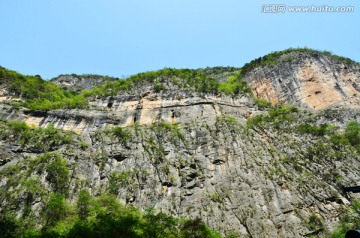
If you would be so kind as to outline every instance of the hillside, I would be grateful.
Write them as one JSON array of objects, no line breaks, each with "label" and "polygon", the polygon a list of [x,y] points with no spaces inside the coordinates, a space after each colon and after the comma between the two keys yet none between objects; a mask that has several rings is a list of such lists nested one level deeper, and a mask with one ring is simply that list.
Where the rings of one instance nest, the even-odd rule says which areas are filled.
[{"label": "hillside", "polygon": [[[324,52],[305,49],[293,49],[270,54],[253,61],[241,68],[221,67],[198,69],[166,69],[134,75],[126,79],[119,79],[89,75],[63,75],[48,82],[44,81],[38,76],[25,76],[0,67],[0,220],[11,236],[12,230],[25,237],[86,237],[107,224],[112,224],[101,232],[109,235],[117,227],[131,227],[111,236],[121,237],[330,237],[329,233],[336,229],[344,214],[348,215],[348,223],[353,222],[347,212],[356,195],[344,193],[342,186],[353,186],[360,182],[360,112],[358,98],[360,67],[356,62]],[[87,202],[85,215],[78,209],[84,196]],[[54,207],[67,212],[60,213]]]}]

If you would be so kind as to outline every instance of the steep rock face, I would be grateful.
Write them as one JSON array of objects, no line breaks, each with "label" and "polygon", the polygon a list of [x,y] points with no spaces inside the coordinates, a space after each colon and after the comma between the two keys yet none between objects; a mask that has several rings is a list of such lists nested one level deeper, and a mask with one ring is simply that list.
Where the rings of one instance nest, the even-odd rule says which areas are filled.
[{"label": "steep rock face", "polygon": [[[125,202],[145,209],[153,207],[160,211],[174,215],[194,218],[199,217],[205,220],[207,224],[223,233],[234,231],[240,237],[302,237],[317,233],[326,228],[332,228],[336,223],[342,209],[351,202],[341,189],[341,184],[348,185],[357,184],[360,180],[360,174],[358,170],[360,158],[358,153],[350,146],[346,145],[340,150],[326,138],[300,133],[293,128],[304,122],[330,122],[341,127],[344,120],[341,112],[333,112],[332,117],[327,114],[314,114],[307,112],[296,112],[289,114],[293,119],[279,123],[274,121],[259,127],[247,127],[245,118],[241,115],[231,113],[220,107],[221,115],[201,121],[190,121],[179,124],[161,122],[144,125],[134,124],[125,128],[123,134],[114,134],[111,129],[87,131],[89,137],[85,147],[80,142],[81,138],[75,136],[71,144],[49,147],[50,151],[60,154],[65,160],[71,179],[66,187],[69,192],[69,199],[76,200],[77,194],[81,189],[89,190],[93,196],[109,193],[115,194]],[[46,167],[48,162],[36,158],[42,155],[42,142],[30,141],[23,145],[12,137],[5,137],[1,142],[3,165],[0,170],[2,177],[0,186],[6,199],[1,197],[1,210],[9,209],[16,200],[19,217],[22,213],[22,204],[26,201],[21,187],[26,179],[33,179],[49,192],[55,189],[50,180],[46,180],[47,172],[38,168]],[[349,112],[345,120],[360,120],[360,115],[358,111]],[[35,196],[33,210],[38,211],[42,206],[41,197]],[[316,224],[312,225],[312,217],[317,217]]]},{"label": "steep rock face", "polygon": [[199,97],[194,94],[191,98],[175,99],[164,99],[155,95],[150,95],[141,99],[118,96],[111,97],[95,100],[90,103],[93,108],[89,109],[56,110],[45,112],[32,112],[18,113],[9,106],[1,105],[2,111],[0,114],[0,118],[12,120],[23,120],[30,126],[40,126],[45,127],[52,123],[57,129],[72,130],[79,134],[88,134],[93,131],[106,128],[106,126],[130,126],[136,123],[141,125],[152,124],[161,121],[169,123],[181,123],[207,121],[214,124],[217,116],[226,115],[233,115],[242,118],[249,117],[255,110],[248,107],[253,104],[250,100],[244,97],[235,99],[227,96],[220,96],[208,95],[205,97]]},{"label": "steep rock face", "polygon": [[6,100],[9,94],[7,89],[5,88],[7,87],[1,86],[0,87],[0,102],[2,102]]},{"label": "steep rock face", "polygon": [[318,110],[333,106],[359,107],[360,91],[359,87],[360,79],[360,66],[356,64],[349,65],[338,59],[318,53],[300,52],[291,52],[281,56],[277,63],[272,65],[259,67],[248,73],[244,78],[252,87],[256,96],[266,99],[274,103],[289,102],[299,106]]},{"label": "steep rock face", "polygon": [[[224,232],[234,230],[242,237],[301,237],[318,231],[308,225],[309,216],[319,213],[324,226],[331,226],[336,220],[341,206],[350,203],[340,192],[335,178],[340,175],[344,176],[345,183],[353,183],[359,180],[360,174],[352,170],[350,165],[358,165],[358,159],[344,153],[341,164],[339,159],[307,158],[296,158],[297,153],[305,153],[317,139],[313,137],[310,143],[290,132],[279,136],[277,132],[247,131],[244,124],[220,116],[216,122],[182,124],[180,131],[184,136],[180,138],[176,131],[165,129],[160,125],[135,129],[133,138],[124,144],[110,139],[105,135],[92,136],[92,143],[97,152],[107,158],[103,172],[94,166],[93,171],[82,175],[88,177],[98,173],[99,180],[92,180],[93,188],[104,188],[110,172],[131,173],[137,170],[138,176],[133,175],[128,183],[119,187],[118,194],[123,200],[142,207],[153,207],[177,215],[203,218],[213,227]],[[333,173],[335,168],[338,173]]]},{"label": "steep rock face", "polygon": [[[253,88],[255,95],[277,103],[287,101],[305,108],[319,109],[337,105],[341,108],[317,112],[304,111],[278,112],[279,118],[269,116],[262,124],[252,119],[257,115],[268,115],[267,109],[260,109],[251,99],[240,93],[232,97],[221,94],[199,93],[189,90],[179,90],[164,79],[167,91],[156,93],[147,82],[128,92],[121,92],[114,96],[104,97],[95,96],[89,99],[89,107],[85,109],[34,111],[14,108],[6,104],[0,104],[0,118],[10,121],[21,120],[34,127],[46,127],[52,124],[57,128],[71,132],[72,142],[60,144],[52,139],[53,131],[49,134],[40,134],[25,140],[5,131],[6,126],[0,125],[0,212],[13,209],[20,218],[24,212],[24,207],[30,203],[35,218],[39,218],[44,204],[41,196],[35,194],[30,202],[25,192],[26,180],[31,179],[48,193],[57,189],[48,178],[47,164],[53,162],[40,159],[47,152],[57,153],[65,160],[70,180],[64,185],[69,200],[75,202],[79,190],[86,189],[95,197],[105,193],[115,194],[125,202],[145,209],[153,207],[168,214],[193,218],[200,217],[209,225],[225,234],[234,231],[238,237],[304,237],[318,234],[324,229],[333,229],[343,209],[349,205],[350,197],[342,191],[341,185],[354,185],[360,182],[359,164],[360,159],[359,152],[350,144],[339,144],[329,135],[319,136],[297,130],[301,124],[317,126],[325,123],[332,124],[333,134],[342,133],[346,124],[351,121],[360,121],[356,92],[359,78],[358,67],[343,64],[339,61],[322,56],[293,53],[282,56],[279,64],[258,68],[246,74],[245,78]],[[3,89],[3,96],[8,97],[7,90]],[[93,87],[93,83],[78,89]],[[226,72],[218,77],[222,80]]]}]

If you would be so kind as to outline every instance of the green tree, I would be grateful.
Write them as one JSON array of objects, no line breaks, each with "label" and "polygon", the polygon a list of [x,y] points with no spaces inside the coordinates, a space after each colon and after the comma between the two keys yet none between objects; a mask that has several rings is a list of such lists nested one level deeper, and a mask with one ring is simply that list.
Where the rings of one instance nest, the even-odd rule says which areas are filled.
[{"label": "green tree", "polygon": [[88,191],[84,190],[80,191],[77,203],[77,213],[79,217],[80,220],[84,220],[89,216],[91,207],[91,197]]},{"label": "green tree", "polygon": [[0,236],[4,238],[14,238],[18,237],[16,233],[17,228],[18,230],[18,225],[16,220],[14,217],[8,216],[0,216]]},{"label": "green tree", "polygon": [[144,217],[146,222],[145,221],[144,230],[144,237],[149,238],[175,237],[177,237],[178,230],[177,226],[177,222],[175,218],[169,216],[163,213],[155,214],[153,209],[149,209],[146,213]]},{"label": "green tree", "polygon": [[197,218],[193,220],[188,220],[186,221],[181,225],[182,235],[181,237],[186,238],[221,238],[221,235],[215,232],[208,228],[200,218]]},{"label": "green tree", "polygon": [[352,145],[356,147],[360,145],[360,124],[357,122],[353,121],[353,122],[348,123],[345,129],[345,135],[347,139],[348,139],[351,144]]},{"label": "green tree", "polygon": [[51,184],[55,193],[67,194],[68,186],[70,175],[69,171],[66,166],[66,161],[62,159],[60,155],[57,154],[53,154],[54,158],[55,159],[46,166],[47,175],[47,179]]},{"label": "green tree", "polygon": [[45,219],[45,227],[49,228],[55,225],[59,221],[65,218],[68,211],[67,206],[66,200],[62,194],[58,194],[52,193],[51,192],[49,200],[45,205],[43,210],[43,214]]}]

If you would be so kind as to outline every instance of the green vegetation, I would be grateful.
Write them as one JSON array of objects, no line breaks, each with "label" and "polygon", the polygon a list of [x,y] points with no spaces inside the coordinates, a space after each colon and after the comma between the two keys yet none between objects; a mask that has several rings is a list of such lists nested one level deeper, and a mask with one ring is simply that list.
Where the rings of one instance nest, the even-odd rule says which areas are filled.
[{"label": "green vegetation", "polygon": [[120,127],[114,127],[110,129],[112,130],[111,131],[115,136],[117,138],[122,142],[120,143],[126,144],[128,141],[131,135],[130,131],[124,128]]},{"label": "green vegetation", "polygon": [[92,90],[84,90],[81,94],[85,97],[96,96],[94,95],[108,96],[117,94],[120,90],[128,91],[135,88],[138,85],[145,83],[151,83],[155,92],[160,92],[166,90],[165,82],[169,82],[181,89],[203,93],[215,93],[222,92],[234,96],[241,92],[249,94],[252,90],[247,86],[246,82],[240,79],[240,74],[236,74],[230,77],[228,81],[220,83],[216,80],[208,76],[203,70],[179,69],[166,68],[161,70],[141,73],[131,76],[128,79],[105,83],[100,87],[93,88]]},{"label": "green vegetation", "polygon": [[331,53],[332,52],[327,51],[323,51],[322,53],[327,56],[333,58],[334,58],[341,61],[345,64],[350,65],[359,65],[359,62],[353,61],[353,60],[349,58],[336,55]]},{"label": "green vegetation", "polygon": [[157,135],[163,138],[164,138],[168,135],[169,135],[169,139],[171,139],[174,143],[179,140],[184,141],[185,137],[186,136],[182,133],[180,124],[178,123],[174,123],[172,124],[163,122],[159,122],[159,123],[152,124],[150,127]]},{"label": "green vegetation", "polygon": [[344,135],[351,145],[355,147],[360,151],[360,125],[358,122],[354,121],[349,123],[348,123],[346,127],[345,128],[345,133]]},{"label": "green vegetation", "polygon": [[106,76],[108,75],[87,74],[83,74],[79,75],[75,74],[62,74],[50,80],[55,80],[61,77],[71,76],[75,78],[88,79],[100,79],[104,81],[115,81],[120,79],[116,77]]},{"label": "green vegetation", "polygon": [[90,146],[84,141],[80,141],[80,148],[84,150],[88,148]]},{"label": "green vegetation", "polygon": [[66,201],[64,196],[61,194],[57,194],[51,193],[46,203],[42,212],[43,219],[45,220],[45,227],[50,227],[54,226],[60,221],[65,219],[67,214],[70,210],[69,205]]},{"label": "green vegetation", "polygon": [[187,69],[180,69],[164,68],[166,69],[150,72],[142,73],[132,76],[127,79],[136,85],[143,82],[148,82],[152,83],[156,82],[161,83],[165,82],[169,80],[170,81],[181,89],[193,89],[198,92],[207,93],[212,93],[216,92],[218,86],[218,82],[214,79],[208,77],[204,74],[199,71],[195,70]]},{"label": "green vegetation", "polygon": [[90,215],[91,209],[91,203],[92,199],[90,193],[86,190],[81,190],[79,193],[78,200],[76,206],[76,211],[79,218],[79,219],[84,220]]},{"label": "green vegetation", "polygon": [[312,230],[323,230],[324,228],[323,221],[322,217],[318,214],[312,214],[312,216],[311,214],[307,220],[308,227]]},{"label": "green vegetation", "polygon": [[315,136],[323,136],[327,135],[330,139],[330,143],[336,148],[340,149],[345,146],[351,145],[358,151],[360,151],[360,124],[355,121],[348,123],[345,127],[345,131],[343,132],[337,131],[333,125],[329,124],[321,124],[320,126],[307,124],[300,124],[296,129],[301,133],[306,133],[311,134]]},{"label": "green vegetation", "polygon": [[67,201],[63,195],[52,193],[46,198],[41,215],[41,219],[42,227],[40,228],[30,223],[28,223],[29,219],[22,219],[16,218],[11,214],[1,214],[0,225],[0,232],[4,238],[21,237],[43,238],[48,237],[60,237],[64,238],[68,237],[89,238],[106,237],[123,238],[186,238],[190,237],[203,238],[220,238],[221,235],[211,230],[199,219],[189,220],[174,218],[163,213],[156,213],[151,209],[144,213],[133,207],[122,204],[114,195],[103,195],[93,199],[88,192],[83,190],[78,195],[78,199],[76,204],[72,205]]},{"label": "green vegetation", "polygon": [[[53,225],[57,219],[53,214],[52,208],[63,198],[67,197],[69,193],[70,172],[67,167],[66,162],[60,154],[52,152],[43,154],[35,158],[26,158],[16,165],[7,166],[0,171],[0,177],[5,178],[5,183],[0,189],[0,202],[2,205],[2,209],[0,213],[0,221],[6,220],[15,222],[17,225],[11,227],[15,228],[20,226],[22,231],[29,228],[44,223]],[[33,210],[36,203],[40,203],[40,207],[49,207],[39,214]],[[16,232],[10,234],[16,237],[20,237]],[[57,196],[48,196],[52,192]],[[39,216],[46,218],[40,221]],[[18,214],[17,219],[15,214]]]},{"label": "green vegetation", "polygon": [[108,82],[104,84],[100,87],[94,88],[91,90],[84,90],[82,94],[86,97],[98,95],[104,96],[108,96],[117,94],[120,90],[128,91],[132,89],[136,88],[136,85],[140,85],[144,83],[149,83],[153,84],[155,92],[160,92],[161,90],[165,90],[164,82],[169,80],[170,81],[181,88],[189,89],[190,88],[194,89],[197,91],[206,93],[215,92],[218,84],[216,80],[206,77],[205,74],[199,72],[195,70],[187,69],[176,69],[166,68],[162,70],[141,73],[131,76],[125,80],[120,80],[113,82]]},{"label": "green vegetation", "polygon": [[216,118],[216,122],[223,123],[224,123],[228,125],[232,125],[236,126],[240,124],[239,123],[235,118],[230,116],[225,115],[223,116],[219,116]]},{"label": "green vegetation", "polygon": [[105,83],[99,87],[95,87],[90,90],[83,90],[81,94],[84,98],[94,96],[100,95],[103,96],[110,96],[115,95],[120,91],[124,90],[125,91],[130,90],[132,87],[132,83],[128,80],[117,80],[119,81],[107,82]]},{"label": "green vegetation", "polygon": [[[18,107],[23,106],[33,110],[48,110],[62,108],[85,108],[88,104],[86,98],[97,96],[103,96],[103,97],[115,95],[121,92],[125,92],[136,91],[138,87],[145,83],[149,83],[153,86],[153,90],[158,93],[167,90],[169,83],[179,90],[185,90],[193,92],[206,93],[212,93],[216,94],[222,92],[231,96],[235,96],[241,93],[251,96],[251,89],[242,78],[246,74],[257,67],[281,63],[279,59],[282,55],[294,52],[317,54],[322,54],[340,60],[349,65],[358,64],[350,59],[334,55],[326,51],[323,52],[305,48],[292,48],[282,51],[274,52],[254,60],[244,65],[241,69],[232,67],[217,67],[193,70],[191,69],[178,69],[166,68],[161,70],[141,73],[131,76],[126,79],[121,79],[105,76],[91,75],[71,76],[86,78],[103,78],[105,83],[98,87],[95,87],[89,90],[83,90],[80,94],[69,90],[65,90],[51,82],[43,81],[40,76],[25,76],[13,71],[0,67],[0,84],[6,84],[12,95],[23,99],[18,102],[12,102],[13,107]],[[254,102],[260,107],[269,107],[269,104],[262,100],[258,100]],[[228,81],[218,82],[217,78],[228,77]],[[283,61],[289,60],[290,56]]]},{"label": "green vegetation", "polygon": [[297,129],[301,133],[306,133],[311,134],[315,136],[322,136],[326,135],[329,130],[330,130],[331,126],[327,124],[322,124],[319,126],[307,124],[300,124]]},{"label": "green vegetation", "polygon": [[147,171],[131,170],[114,173],[110,176],[107,191],[111,194],[106,194],[96,198],[86,190],[82,189],[78,190],[77,197],[74,203],[74,194],[70,194],[70,179],[72,175],[65,158],[58,153],[52,152],[43,154],[34,158],[26,158],[15,165],[7,165],[0,172],[0,177],[5,178],[4,184],[0,189],[0,203],[3,204],[0,214],[0,237],[42,237],[123,237],[172,237],[199,237],[220,238],[219,234],[211,230],[199,219],[191,220],[176,218],[150,210],[144,213],[133,207],[122,204],[114,194],[118,194],[120,187],[131,191],[137,179],[142,179],[147,176]]},{"label": "green vegetation", "polygon": [[232,66],[223,67],[225,66],[217,66],[213,67],[209,67],[197,69],[197,71],[199,71],[210,77],[217,76],[215,75],[233,74],[237,74],[240,69],[241,68],[237,68]]},{"label": "green vegetation", "polygon": [[119,193],[119,189],[122,188],[127,188],[133,184],[135,179],[136,179],[137,171],[131,170],[126,170],[128,171],[117,172],[113,172],[110,177],[108,185],[108,190],[110,194],[112,194],[116,195]]},{"label": "green vegetation", "polygon": [[60,194],[67,196],[69,187],[70,177],[70,172],[67,167],[67,163],[65,159],[59,154],[55,152],[50,152],[41,155],[35,158],[26,161],[25,166],[21,172],[14,177],[19,176],[20,181],[24,177],[30,176],[32,174],[36,171],[37,175],[46,175],[46,180],[51,187],[51,191]]},{"label": "green vegetation", "polygon": [[[312,196],[316,196],[316,193],[322,189],[322,184],[339,183],[344,177],[344,171],[335,167],[335,163],[346,164],[359,159],[359,148],[360,140],[359,136],[360,130],[360,124],[357,122],[351,122],[343,127],[337,127],[331,124],[316,124],[325,116],[322,114],[318,115],[305,111],[299,111],[295,108],[281,106],[272,108],[266,113],[249,118],[247,123],[248,129],[253,128],[258,133],[274,143],[277,148],[287,148],[285,153],[274,153],[269,151],[274,158],[280,157],[279,161],[274,161],[273,168],[266,172],[266,176],[270,179],[286,179],[296,180],[298,184],[298,192]],[[315,164],[327,165],[321,167],[321,170],[313,166]]]},{"label": "green vegetation", "polygon": [[240,133],[241,129],[242,128],[240,123],[238,122],[236,118],[229,116],[226,115],[222,116],[218,116],[216,119],[216,125],[222,127],[224,126],[228,128],[230,132],[234,135],[238,135],[236,134]]},{"label": "green vegetation", "polygon": [[210,196],[210,199],[214,202],[218,203],[222,203],[224,202],[223,199],[219,193],[216,192]]},{"label": "green vegetation", "polygon": [[165,150],[161,141],[165,141],[166,138],[160,135],[159,135],[157,139],[152,136],[146,140],[146,147],[144,148],[148,155],[152,160],[154,165],[159,165],[165,162]]},{"label": "green vegetation", "polygon": [[251,61],[251,62],[245,64],[241,69],[241,75],[245,75],[252,70],[256,68],[280,63],[279,58],[283,55],[294,52],[306,53],[310,53],[318,55],[326,55],[326,56],[340,60],[346,64],[351,65],[356,64],[360,64],[350,59],[335,55],[327,51],[319,51],[307,48],[290,48],[282,51],[276,51]]},{"label": "green vegetation", "polygon": [[360,225],[360,201],[358,200],[353,200],[352,203],[351,207],[344,212],[340,217],[340,221],[336,229],[332,233],[328,235],[328,237],[335,238],[345,238],[345,235],[347,231],[351,230],[355,230],[359,229]]},{"label": "green vegetation", "polygon": [[0,139],[5,141],[10,139],[13,140],[17,140],[21,145],[21,147],[30,151],[39,152],[43,152],[56,150],[60,146],[66,144],[71,144],[72,140],[71,132],[67,132],[60,130],[56,129],[51,123],[45,128],[40,127],[34,128],[27,126],[25,122],[0,120]]},{"label": "green vegetation", "polygon": [[68,188],[69,179],[70,179],[69,175],[69,171],[66,166],[66,161],[62,159],[60,155],[56,154],[53,155],[53,160],[49,163],[47,164],[45,168],[47,173],[47,179],[52,186],[54,192],[62,194],[67,194]]},{"label": "green vegetation", "polygon": [[237,75],[230,76],[227,81],[219,83],[218,90],[232,96],[238,95],[240,92],[246,94],[250,96],[252,95],[252,91],[250,87],[248,85],[246,81],[242,80],[241,79],[241,74],[235,74]]},{"label": "green vegetation", "polygon": [[261,114],[254,117],[248,119],[247,122],[247,126],[248,128],[255,127],[261,127],[265,125],[271,125],[278,129],[280,129],[280,125],[284,123],[288,123],[292,121],[296,118],[294,114],[299,112],[298,108],[293,106],[282,104],[284,105],[278,105],[271,108],[267,113],[268,114]]},{"label": "green vegetation", "polygon": [[267,100],[260,98],[254,100],[255,105],[256,105],[260,108],[270,108],[272,106],[271,102],[268,102]]},{"label": "green vegetation", "polygon": [[0,66],[0,84],[5,84],[13,95],[20,97],[25,101],[20,101],[20,105],[34,110],[47,110],[61,108],[80,108],[85,107],[87,103],[83,95],[80,95],[68,90],[65,90],[54,84],[53,83],[42,80],[40,76],[25,76],[13,71],[8,70]]},{"label": "green vegetation", "polygon": [[[0,84],[6,84],[12,94],[22,99],[20,102],[11,102],[14,107],[23,106],[33,110],[48,110],[62,108],[83,108],[87,106],[86,98],[97,96],[104,96],[103,97],[115,95],[122,91],[127,92],[134,90],[139,86],[145,83],[149,83],[153,85],[154,91],[158,93],[167,89],[164,83],[171,83],[179,89],[204,93],[217,93],[222,92],[229,95],[234,96],[240,93],[251,94],[251,89],[247,86],[246,82],[240,79],[240,75],[233,69],[234,73],[227,81],[219,83],[216,79],[209,77],[207,70],[176,69],[166,68],[162,70],[140,73],[123,80],[108,77],[104,76],[106,82],[99,87],[95,87],[90,90],[83,90],[80,94],[69,90],[65,90],[51,82],[43,81],[40,76],[25,76],[13,71],[0,67]],[[96,75],[83,75],[80,77],[101,77]],[[223,71],[228,68],[219,67],[215,72],[219,71]]]},{"label": "green vegetation", "polygon": [[153,88],[156,93],[158,93],[164,90],[166,90],[166,88],[164,84],[158,81],[154,81]]}]

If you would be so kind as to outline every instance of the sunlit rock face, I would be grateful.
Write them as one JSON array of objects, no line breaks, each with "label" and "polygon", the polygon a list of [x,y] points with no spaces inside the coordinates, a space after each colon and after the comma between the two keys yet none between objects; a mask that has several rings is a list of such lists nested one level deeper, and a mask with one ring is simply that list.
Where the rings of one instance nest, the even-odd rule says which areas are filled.
[{"label": "sunlit rock face", "polygon": [[11,119],[18,119],[23,120],[30,126],[40,126],[45,127],[50,124],[54,124],[57,129],[72,130],[79,134],[83,133],[87,134],[92,131],[105,128],[108,126],[116,126],[127,127],[135,124],[144,125],[148,125],[159,122],[174,123],[203,122],[214,124],[218,116],[229,115],[244,119],[253,113],[254,108],[249,107],[253,103],[247,98],[233,98],[226,96],[220,96],[208,95],[205,97],[199,97],[195,95],[191,98],[177,99],[163,99],[155,94],[153,99],[151,96],[138,100],[128,101],[121,97],[111,97],[90,101],[91,109],[56,110],[45,112],[31,112],[23,114],[16,113],[8,107],[4,106],[1,117]]},{"label": "sunlit rock face", "polygon": [[360,69],[359,65],[349,65],[338,59],[321,54],[292,52],[281,56],[279,63],[269,66],[260,67],[248,73],[245,78],[250,84],[253,89],[256,96],[264,98],[274,103],[283,102],[288,102],[303,107],[319,110],[332,106],[336,106],[359,107],[360,93],[359,82],[360,84]]}]

